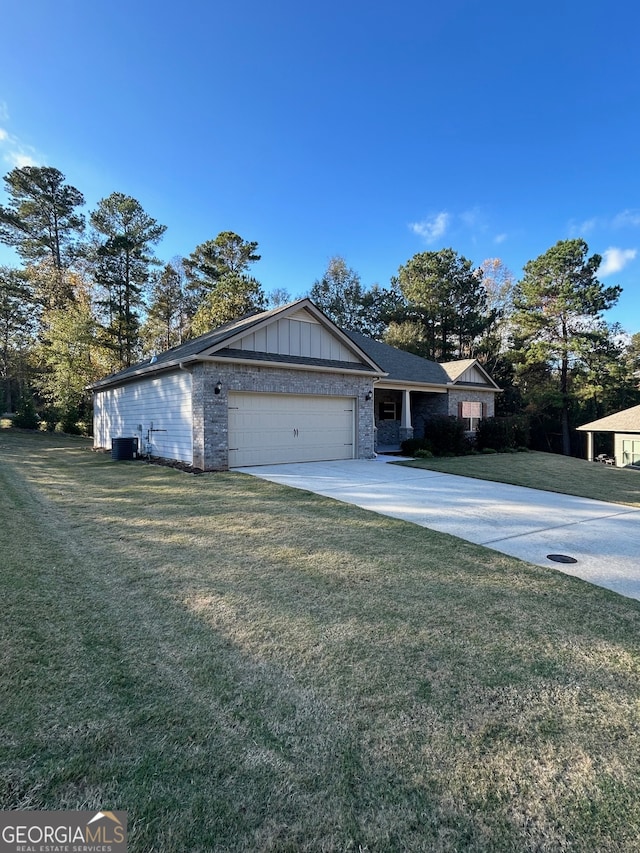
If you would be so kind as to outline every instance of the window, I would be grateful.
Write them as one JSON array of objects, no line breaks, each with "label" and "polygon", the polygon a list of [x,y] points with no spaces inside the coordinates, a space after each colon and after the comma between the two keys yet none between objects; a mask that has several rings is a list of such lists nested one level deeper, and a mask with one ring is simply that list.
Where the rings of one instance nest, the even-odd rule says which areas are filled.
[{"label": "window", "polygon": [[397,420],[397,415],[396,402],[392,400],[384,400],[379,403],[378,418],[380,420]]},{"label": "window", "polygon": [[474,402],[468,401],[459,404],[459,416],[465,421],[465,431],[473,432],[477,431],[479,421],[483,418],[483,403],[479,402]]}]

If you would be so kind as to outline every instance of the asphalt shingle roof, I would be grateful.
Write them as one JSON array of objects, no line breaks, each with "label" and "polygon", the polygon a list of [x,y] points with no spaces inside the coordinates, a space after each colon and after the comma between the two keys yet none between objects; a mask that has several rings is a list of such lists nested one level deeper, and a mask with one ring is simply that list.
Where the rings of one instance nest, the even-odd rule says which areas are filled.
[{"label": "asphalt shingle roof", "polygon": [[635,432],[640,433],[640,405],[621,411],[584,425],[577,427],[578,430],[595,432],[599,431],[606,432]]},{"label": "asphalt shingle roof", "polygon": [[152,368],[157,369],[164,364],[170,364],[185,361],[206,351],[242,331],[249,329],[269,316],[283,310],[280,308],[265,312],[257,312],[226,324],[202,335],[147,359],[108,376],[93,385],[98,388],[101,384],[111,384],[149,370]]},{"label": "asphalt shingle roof", "polygon": [[[197,361],[198,357],[215,348],[215,357],[220,358],[238,356],[258,360],[275,360],[302,365],[324,366],[328,368],[371,371],[371,365],[331,361],[248,351],[237,352],[220,346],[225,342],[278,314],[288,311],[297,305],[309,301],[305,299],[264,312],[257,312],[228,323],[200,336],[106,377],[93,384],[94,389],[118,384],[129,379],[176,365],[182,362]],[[358,332],[347,330],[341,330],[361,352],[388,374],[386,378],[392,381],[441,386],[447,386],[473,364],[474,359],[440,364],[374,340]]]},{"label": "asphalt shingle roof", "polygon": [[383,343],[373,340],[358,332],[347,330],[343,330],[348,337],[388,374],[387,379],[399,381],[441,385],[446,385],[450,381],[446,372],[440,364],[410,353],[402,351]]}]

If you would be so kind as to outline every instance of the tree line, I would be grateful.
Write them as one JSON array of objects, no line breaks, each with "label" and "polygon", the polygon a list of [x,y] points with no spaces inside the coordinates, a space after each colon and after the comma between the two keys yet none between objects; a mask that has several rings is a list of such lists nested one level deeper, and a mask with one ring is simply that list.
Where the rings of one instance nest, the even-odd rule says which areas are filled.
[{"label": "tree line", "polygon": [[[11,170],[4,178],[8,203],[0,208],[0,241],[16,250],[21,267],[0,267],[0,411],[35,410],[50,424],[73,432],[90,423],[91,401],[85,387],[95,380],[248,313],[284,304],[292,299],[284,289],[267,294],[250,270],[260,259],[258,244],[227,230],[195,247],[189,255],[162,262],[154,251],[166,230],[133,198],[117,191],[99,201],[95,209],[84,214],[85,198],[56,168],[28,166]],[[627,340],[618,326],[607,324],[602,314],[616,303],[621,288],[604,286],[596,277],[601,258],[590,254],[584,240],[562,241],[526,266],[519,282],[497,258],[476,266],[452,249],[419,253],[402,265],[387,286],[363,286],[359,274],[340,257],[331,258],[322,276],[312,284],[307,294],[338,326],[357,330],[402,349],[439,361],[478,357],[504,390],[497,405],[500,415],[526,413],[531,419],[537,443],[570,453],[572,426],[639,401],[637,372],[640,365],[640,333]]]}]

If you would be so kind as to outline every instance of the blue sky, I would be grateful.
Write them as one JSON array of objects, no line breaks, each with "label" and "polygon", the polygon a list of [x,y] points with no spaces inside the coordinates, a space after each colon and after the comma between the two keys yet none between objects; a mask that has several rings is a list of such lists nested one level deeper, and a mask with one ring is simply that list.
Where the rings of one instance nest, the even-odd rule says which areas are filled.
[{"label": "blue sky", "polygon": [[[518,278],[524,265],[561,239],[581,236],[604,259],[600,279],[624,287],[620,302],[606,317],[633,333],[640,330],[640,78],[638,40],[640,9],[637,4],[566,0],[541,0],[528,6],[503,0],[450,0],[446,3],[327,0],[319,4],[248,0],[170,3],[144,0],[6,0],[2,15],[3,37],[0,52],[0,163],[3,172],[30,163],[55,166],[85,195],[89,209],[114,190],[134,196],[168,231],[156,251],[165,261],[228,229],[258,243],[262,258],[252,269],[267,291],[284,287],[293,297],[306,293],[334,255],[341,254],[367,285],[384,284],[415,253],[449,246],[478,265],[486,258],[499,256]],[[11,262],[11,252],[0,246],[0,262]]]}]

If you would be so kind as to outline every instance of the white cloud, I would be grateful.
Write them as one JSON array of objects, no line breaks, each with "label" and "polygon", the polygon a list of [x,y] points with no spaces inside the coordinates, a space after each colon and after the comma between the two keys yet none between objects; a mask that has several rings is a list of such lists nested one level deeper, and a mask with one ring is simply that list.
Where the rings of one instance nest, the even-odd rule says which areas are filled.
[{"label": "white cloud", "polygon": [[503,243],[507,240],[507,236],[509,236],[505,233],[500,233],[494,237],[494,243],[498,244],[502,244]]},{"label": "white cloud", "polygon": [[424,239],[426,243],[430,244],[441,237],[445,234],[450,223],[451,218],[449,213],[443,211],[427,219],[420,222],[410,224],[409,227],[413,232]]},{"label": "white cloud", "polygon": [[637,249],[623,249],[611,247],[603,252],[603,261],[598,270],[598,275],[604,277],[619,272],[637,257]]},{"label": "white cloud", "polygon": [[30,155],[21,150],[14,150],[8,152],[4,157],[5,161],[11,165],[11,168],[22,168],[26,166],[37,166],[38,162]]},{"label": "white cloud", "polygon": [[22,168],[26,166],[36,166],[41,164],[42,160],[39,156],[37,151],[31,146],[25,144],[16,136],[10,132],[7,128],[9,121],[9,112],[6,102],[0,100],[0,122],[2,125],[0,128],[0,160],[7,164],[11,169],[16,168]]},{"label": "white cloud", "polygon": [[609,223],[602,219],[597,217],[593,217],[582,221],[571,220],[568,224],[568,235],[573,238],[583,238],[597,229],[604,227],[609,227]]},{"label": "white cloud", "polygon": [[[0,147],[1,157],[4,162],[8,164],[11,169],[16,167],[21,168],[28,166],[40,165],[37,153],[31,146],[27,146],[21,143],[19,139],[10,133],[4,128],[0,128]],[[0,101],[0,114],[4,106]]]},{"label": "white cloud", "polygon": [[640,210],[633,210],[627,209],[615,216],[612,223],[614,227],[636,227],[640,226]]}]

